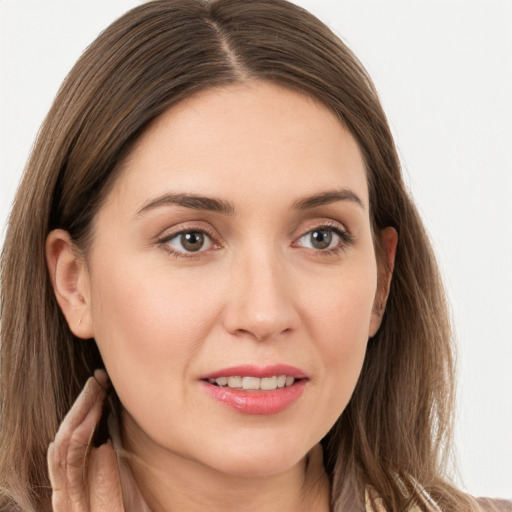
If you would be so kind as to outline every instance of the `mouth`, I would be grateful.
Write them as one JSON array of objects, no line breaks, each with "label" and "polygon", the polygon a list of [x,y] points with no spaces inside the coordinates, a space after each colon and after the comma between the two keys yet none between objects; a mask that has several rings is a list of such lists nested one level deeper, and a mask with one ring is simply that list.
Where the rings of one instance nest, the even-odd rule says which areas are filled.
[{"label": "mouth", "polygon": [[224,369],[204,376],[200,379],[207,394],[217,401],[231,409],[241,413],[256,415],[269,415],[276,414],[289,407],[300,398],[309,380],[305,373],[298,369],[287,365],[277,365],[266,367],[258,367],[247,365]]}]

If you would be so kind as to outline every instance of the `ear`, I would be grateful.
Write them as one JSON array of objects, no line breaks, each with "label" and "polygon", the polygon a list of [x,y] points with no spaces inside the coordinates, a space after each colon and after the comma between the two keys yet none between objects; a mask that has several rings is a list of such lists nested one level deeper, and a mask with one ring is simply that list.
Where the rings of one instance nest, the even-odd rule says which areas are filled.
[{"label": "ear", "polygon": [[46,258],[50,276],[56,298],[72,332],[79,338],[88,339],[94,337],[90,307],[90,291],[88,271],[84,259],[75,248],[70,236],[66,231],[58,229],[51,232],[48,236],[46,242]]},{"label": "ear", "polygon": [[393,273],[398,237],[397,231],[391,226],[380,231],[378,235],[377,265],[378,271],[377,289],[374,301],[369,330],[369,338],[373,337],[378,331],[381,325],[386,305]]}]

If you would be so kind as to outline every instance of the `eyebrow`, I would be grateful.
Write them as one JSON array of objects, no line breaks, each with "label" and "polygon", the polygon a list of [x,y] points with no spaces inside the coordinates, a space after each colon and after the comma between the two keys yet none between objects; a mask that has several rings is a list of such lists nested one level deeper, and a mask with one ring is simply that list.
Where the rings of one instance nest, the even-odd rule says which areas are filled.
[{"label": "eyebrow", "polygon": [[[150,210],[167,205],[175,205],[196,210],[207,211],[230,215],[235,212],[234,206],[230,203],[220,199],[192,194],[184,193],[167,193],[145,204],[142,208],[137,211],[136,216],[139,216]],[[340,201],[349,201],[354,203],[364,209],[363,203],[359,197],[349,189],[344,189],[337,191],[329,191],[304,197],[296,201],[292,205],[294,209],[301,210],[306,210]]]},{"label": "eyebrow", "polygon": [[176,205],[196,210],[209,211],[225,214],[233,214],[235,210],[233,206],[228,202],[219,199],[191,194],[183,193],[168,193],[170,194],[165,194],[147,203],[137,212],[136,216],[139,216],[151,209],[166,205]]},{"label": "eyebrow", "polygon": [[293,205],[295,209],[306,210],[340,201],[349,201],[354,203],[364,209],[364,205],[362,201],[354,192],[349,189],[344,189],[336,191],[329,191],[318,194],[311,195],[296,201]]}]

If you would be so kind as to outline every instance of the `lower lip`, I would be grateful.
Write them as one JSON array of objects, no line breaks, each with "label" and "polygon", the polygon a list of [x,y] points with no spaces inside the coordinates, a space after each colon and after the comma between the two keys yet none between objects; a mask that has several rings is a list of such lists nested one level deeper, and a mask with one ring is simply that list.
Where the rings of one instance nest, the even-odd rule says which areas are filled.
[{"label": "lower lip", "polygon": [[268,415],[277,414],[293,404],[303,393],[307,380],[302,378],[290,386],[270,391],[245,391],[233,388],[216,386],[204,381],[202,383],[205,389],[210,396],[222,403],[228,407],[242,413],[256,415]]}]

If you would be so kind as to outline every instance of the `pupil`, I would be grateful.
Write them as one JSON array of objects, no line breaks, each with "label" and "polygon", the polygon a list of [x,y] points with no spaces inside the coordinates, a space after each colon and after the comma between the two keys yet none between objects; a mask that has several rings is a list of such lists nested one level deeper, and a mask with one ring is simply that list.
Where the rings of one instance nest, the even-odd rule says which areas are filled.
[{"label": "pupil", "polygon": [[204,242],[204,234],[197,232],[190,232],[182,235],[182,245],[186,250],[191,251],[198,251],[203,246]]},{"label": "pupil", "polygon": [[323,249],[328,248],[332,240],[332,233],[327,230],[317,230],[312,233],[312,245],[317,249]]}]

